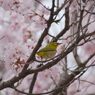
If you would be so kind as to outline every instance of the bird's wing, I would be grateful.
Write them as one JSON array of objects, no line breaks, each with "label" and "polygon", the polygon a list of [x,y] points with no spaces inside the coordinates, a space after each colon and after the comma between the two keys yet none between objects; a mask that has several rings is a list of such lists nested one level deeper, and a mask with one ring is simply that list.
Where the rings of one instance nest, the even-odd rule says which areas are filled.
[{"label": "bird's wing", "polygon": [[43,48],[37,52],[46,52],[53,51],[57,51],[55,49],[47,48]]}]

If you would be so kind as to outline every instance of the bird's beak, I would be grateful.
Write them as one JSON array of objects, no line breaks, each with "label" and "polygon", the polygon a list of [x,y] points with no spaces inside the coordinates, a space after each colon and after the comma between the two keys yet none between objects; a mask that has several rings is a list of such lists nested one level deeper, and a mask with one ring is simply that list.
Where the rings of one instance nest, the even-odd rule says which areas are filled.
[{"label": "bird's beak", "polygon": [[59,45],[63,43],[58,43],[58,45]]}]

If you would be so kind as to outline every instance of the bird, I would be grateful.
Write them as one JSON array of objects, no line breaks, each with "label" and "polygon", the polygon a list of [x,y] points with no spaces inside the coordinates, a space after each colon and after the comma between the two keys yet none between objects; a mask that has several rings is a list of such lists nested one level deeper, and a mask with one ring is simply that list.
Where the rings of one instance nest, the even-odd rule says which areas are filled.
[{"label": "bird", "polygon": [[43,48],[39,50],[36,54],[42,59],[46,59],[46,60],[54,57],[57,51],[58,44],[59,45],[62,43],[52,42],[51,42],[49,43]]}]

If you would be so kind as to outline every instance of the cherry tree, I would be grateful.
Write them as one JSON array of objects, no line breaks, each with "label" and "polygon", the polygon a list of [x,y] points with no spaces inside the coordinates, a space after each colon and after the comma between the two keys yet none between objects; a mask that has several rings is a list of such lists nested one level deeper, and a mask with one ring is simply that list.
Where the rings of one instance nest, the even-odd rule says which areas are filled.
[{"label": "cherry tree", "polygon": [[[95,62],[94,57],[95,59],[95,27],[94,29],[95,23],[95,1],[93,0],[0,0],[0,94],[3,95],[59,95],[88,95],[95,94],[94,88],[95,86],[95,81],[94,77],[95,75],[94,70]],[[56,55],[48,60],[43,60],[36,54],[40,49],[52,41],[62,43],[62,44],[58,46],[56,53]]]}]

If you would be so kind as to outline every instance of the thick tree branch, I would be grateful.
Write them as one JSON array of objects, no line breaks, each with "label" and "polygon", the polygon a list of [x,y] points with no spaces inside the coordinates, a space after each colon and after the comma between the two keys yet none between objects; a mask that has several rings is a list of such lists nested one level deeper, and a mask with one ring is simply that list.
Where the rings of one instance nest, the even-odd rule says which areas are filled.
[{"label": "thick tree branch", "polygon": [[35,85],[35,81],[36,83],[38,73],[35,73],[32,80],[30,85],[29,92],[31,95],[33,93],[33,89]]},{"label": "thick tree branch", "polygon": [[26,69],[28,68],[29,64],[33,62],[35,59],[35,55],[37,51],[41,46],[42,43],[44,39],[47,35],[50,27],[53,22],[54,10],[55,4],[55,0],[52,0],[52,6],[49,19],[47,22],[47,29],[46,27],[42,34],[37,43],[33,51],[27,61],[22,71],[22,72]]}]

